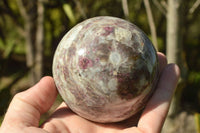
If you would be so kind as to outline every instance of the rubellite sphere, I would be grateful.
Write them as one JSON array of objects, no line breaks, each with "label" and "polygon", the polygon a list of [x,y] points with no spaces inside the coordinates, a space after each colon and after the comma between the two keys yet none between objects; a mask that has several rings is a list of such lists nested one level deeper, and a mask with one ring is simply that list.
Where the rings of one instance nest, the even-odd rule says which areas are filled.
[{"label": "rubellite sphere", "polygon": [[53,68],[53,76],[58,90],[63,99],[72,111],[85,118],[92,121],[104,123],[121,121],[130,117],[142,109],[145,105],[155,88],[158,77],[158,64],[156,52],[151,42],[145,34],[135,25],[125,20],[119,18],[104,16],[100,17],[97,17],[86,20],[77,25],[66,34],[60,42],[54,55]]}]

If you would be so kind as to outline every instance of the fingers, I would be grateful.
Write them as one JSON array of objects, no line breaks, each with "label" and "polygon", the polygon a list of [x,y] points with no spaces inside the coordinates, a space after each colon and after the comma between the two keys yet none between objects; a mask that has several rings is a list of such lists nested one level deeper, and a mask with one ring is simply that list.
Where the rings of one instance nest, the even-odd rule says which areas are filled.
[{"label": "fingers", "polygon": [[22,127],[22,124],[26,126],[38,126],[41,114],[48,111],[54,102],[56,98],[57,94],[57,91],[55,86],[54,81],[52,77],[45,77],[41,79],[41,81],[31,88],[23,92],[16,94],[11,102],[7,112],[4,119],[4,123],[10,124],[11,122],[13,125],[20,124]]},{"label": "fingers", "polygon": [[164,68],[157,86],[157,88],[155,92],[147,105],[139,121],[138,126],[141,129],[147,132],[147,131],[150,133],[156,133],[160,132],[162,127],[169,108],[170,103],[172,96],[177,84],[179,78],[180,72],[178,66],[174,64],[169,64],[171,65],[168,65]]},{"label": "fingers", "polygon": [[158,59],[159,65],[159,71],[161,74],[163,70],[167,64],[167,60],[164,54],[163,53],[157,52]]}]

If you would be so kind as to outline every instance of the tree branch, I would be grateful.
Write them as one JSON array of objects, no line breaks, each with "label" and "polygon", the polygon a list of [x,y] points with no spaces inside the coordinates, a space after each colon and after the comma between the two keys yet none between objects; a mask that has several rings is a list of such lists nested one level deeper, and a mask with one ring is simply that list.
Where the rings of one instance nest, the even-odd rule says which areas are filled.
[{"label": "tree branch", "polygon": [[20,13],[25,20],[25,21],[29,21],[29,17],[27,13],[22,0],[16,0],[17,4],[19,8]]},{"label": "tree branch", "polygon": [[35,74],[36,78],[36,82],[42,77],[43,73],[43,64],[44,66],[43,62],[44,58],[43,60],[44,55],[43,57],[44,47],[44,14],[45,8],[44,10],[43,0],[38,0],[37,3],[37,22],[36,35],[35,48],[36,46],[35,60],[35,64],[34,68],[36,73]]},{"label": "tree branch", "polygon": [[122,6],[124,14],[127,20],[129,17],[129,13],[128,4],[127,0],[122,0]]},{"label": "tree branch", "polygon": [[159,0],[153,0],[154,5],[158,8],[161,13],[166,16],[167,12],[167,11],[166,7],[162,6],[164,5],[159,2],[157,1]]},{"label": "tree branch", "polygon": [[83,17],[85,20],[87,17],[87,16],[83,8],[83,6],[81,6],[81,2],[78,0],[73,0],[75,3],[80,13]]},{"label": "tree branch", "polygon": [[189,12],[191,14],[193,14],[200,4],[200,0],[196,0],[196,1],[190,9]]},{"label": "tree branch", "polygon": [[154,45],[156,49],[157,50],[158,50],[157,35],[154,21],[151,9],[149,2],[149,0],[144,0],[144,3],[146,11],[149,24],[152,37],[152,40]]},{"label": "tree branch", "polygon": [[168,5],[166,1],[164,0],[162,0],[161,3],[162,7],[163,6],[166,11],[168,10]]}]

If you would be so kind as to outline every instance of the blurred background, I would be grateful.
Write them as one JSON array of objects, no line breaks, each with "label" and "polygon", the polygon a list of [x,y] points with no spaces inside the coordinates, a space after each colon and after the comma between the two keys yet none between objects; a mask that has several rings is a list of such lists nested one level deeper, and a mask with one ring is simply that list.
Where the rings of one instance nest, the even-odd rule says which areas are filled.
[{"label": "blurred background", "polygon": [[[52,61],[55,50],[59,42],[65,33],[78,23],[88,18],[99,16],[114,16],[125,19],[135,24],[143,30],[151,39],[157,50],[166,54],[169,62],[178,64],[181,70],[181,78],[170,109],[167,120],[163,129],[162,133],[200,133],[200,53],[200,0],[119,0],[0,0],[0,123],[1,123],[10,101],[15,94],[28,88],[39,81],[41,77],[48,75],[52,76]],[[54,106],[50,111],[41,118],[41,122],[45,119],[58,104],[62,101],[59,95]]]}]

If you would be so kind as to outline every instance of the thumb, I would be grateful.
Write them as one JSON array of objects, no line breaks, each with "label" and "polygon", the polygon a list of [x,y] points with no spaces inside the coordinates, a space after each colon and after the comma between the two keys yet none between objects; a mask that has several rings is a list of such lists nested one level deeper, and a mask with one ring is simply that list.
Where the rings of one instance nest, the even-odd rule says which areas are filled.
[{"label": "thumb", "polygon": [[42,114],[48,111],[54,102],[56,98],[57,94],[57,91],[52,77],[44,77],[34,86],[27,90],[23,92],[16,94],[10,104],[6,114],[3,122],[2,125],[19,126],[23,127],[24,126],[38,126],[41,114]]}]

